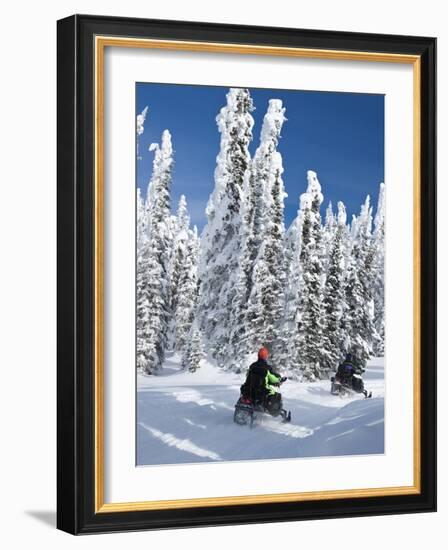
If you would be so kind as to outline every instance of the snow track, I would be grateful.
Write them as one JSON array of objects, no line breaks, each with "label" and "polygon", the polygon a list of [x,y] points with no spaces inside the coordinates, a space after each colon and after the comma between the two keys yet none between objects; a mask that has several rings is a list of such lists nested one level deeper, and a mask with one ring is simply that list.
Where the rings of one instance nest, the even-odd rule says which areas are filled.
[{"label": "snow track", "polygon": [[193,463],[207,461],[218,461],[291,458],[384,453],[384,371],[382,359],[371,360],[365,378],[366,388],[373,391],[373,399],[365,399],[359,396],[342,398],[329,394],[330,382],[325,381],[309,384],[302,384],[289,380],[282,387],[284,406],[292,411],[292,422],[288,424],[264,414],[259,414],[252,429],[234,424],[233,411],[244,376],[221,372],[208,363],[195,373],[179,371],[179,357],[173,356],[167,360],[163,373],[158,376],[137,376],[137,465]]}]

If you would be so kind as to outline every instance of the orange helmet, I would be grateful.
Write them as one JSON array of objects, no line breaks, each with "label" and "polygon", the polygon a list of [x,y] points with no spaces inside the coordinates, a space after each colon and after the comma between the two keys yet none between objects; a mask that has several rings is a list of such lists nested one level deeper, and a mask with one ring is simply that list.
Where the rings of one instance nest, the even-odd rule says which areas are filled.
[{"label": "orange helmet", "polygon": [[269,353],[268,349],[266,347],[262,347],[258,352],[258,359],[267,360]]}]

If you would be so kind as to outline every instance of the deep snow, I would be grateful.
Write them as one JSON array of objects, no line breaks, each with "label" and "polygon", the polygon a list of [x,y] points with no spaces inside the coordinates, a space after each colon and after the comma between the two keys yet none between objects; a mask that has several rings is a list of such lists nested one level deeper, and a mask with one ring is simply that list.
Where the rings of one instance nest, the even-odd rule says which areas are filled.
[{"label": "deep snow", "polygon": [[176,464],[212,461],[312,457],[363,454],[378,454],[384,452],[384,365],[382,357],[369,362],[364,378],[367,390],[373,390],[373,399],[366,399],[359,395],[343,398],[330,395],[330,381],[302,384],[289,379],[281,388],[285,408],[292,410],[292,422],[284,425],[279,419],[261,413],[252,429],[234,424],[233,411],[245,376],[221,371],[205,361],[200,369],[194,373],[179,370],[180,357],[173,355],[167,359],[162,373],[156,376],[137,375],[137,465]]}]

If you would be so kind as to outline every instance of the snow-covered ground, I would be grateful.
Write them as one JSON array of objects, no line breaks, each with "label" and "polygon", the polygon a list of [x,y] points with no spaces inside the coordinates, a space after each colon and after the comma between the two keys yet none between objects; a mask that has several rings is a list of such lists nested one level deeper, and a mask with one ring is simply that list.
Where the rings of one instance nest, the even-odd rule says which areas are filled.
[{"label": "snow-covered ground", "polygon": [[305,384],[289,380],[281,388],[285,408],[291,410],[292,422],[284,425],[280,420],[264,414],[259,415],[253,429],[233,423],[234,406],[239,396],[239,388],[246,376],[220,371],[207,362],[195,374],[179,370],[179,357],[174,355],[167,359],[162,374],[155,376],[137,376],[137,465],[194,463],[195,462],[330,456],[360,454],[384,453],[384,366],[382,358],[370,360],[364,377],[366,388],[373,391],[373,399],[364,399],[363,395],[341,398],[330,394],[330,381]]}]

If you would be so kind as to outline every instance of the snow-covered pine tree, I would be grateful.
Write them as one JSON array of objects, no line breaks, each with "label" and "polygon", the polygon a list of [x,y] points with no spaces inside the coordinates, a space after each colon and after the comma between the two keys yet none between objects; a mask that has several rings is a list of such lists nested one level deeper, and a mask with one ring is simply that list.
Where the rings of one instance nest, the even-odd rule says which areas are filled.
[{"label": "snow-covered pine tree", "polygon": [[138,366],[148,373],[153,373],[162,367],[166,345],[169,314],[169,290],[170,286],[169,271],[172,242],[172,222],[170,212],[170,190],[172,174],[173,154],[170,133],[166,129],[162,135],[162,145],[154,144],[150,145],[150,150],[155,152],[152,175],[149,185],[146,204],[146,211],[148,218],[146,230],[148,243],[144,253],[137,261],[137,279],[141,276],[141,283],[137,290],[137,348]]},{"label": "snow-covered pine tree", "polygon": [[305,193],[301,197],[299,208],[295,218],[286,232],[284,240],[285,268],[286,275],[285,296],[285,304],[283,314],[278,323],[277,338],[275,346],[275,350],[276,366],[286,372],[297,375],[297,366],[295,363],[295,352],[294,347],[297,336],[297,319],[301,294],[300,289],[300,274],[301,270],[300,259],[303,217],[305,208],[303,199],[309,197]]},{"label": "snow-covered pine tree", "polygon": [[137,115],[136,120],[136,135],[137,133],[136,142],[136,146],[137,152],[136,150],[138,160],[141,160],[141,157],[139,155],[139,140],[140,136],[144,133],[144,126],[148,111],[148,106],[146,106],[141,113]]},{"label": "snow-covered pine tree", "polygon": [[352,222],[355,226],[352,236],[353,242],[346,275],[345,299],[347,306],[343,324],[347,332],[346,351],[352,354],[355,362],[364,367],[368,360],[373,354],[373,344],[375,336],[375,330],[373,314],[374,307],[373,298],[374,250],[371,233],[372,219],[372,210],[370,206],[370,197],[368,196],[361,208],[361,214]]},{"label": "snow-covered pine tree", "polygon": [[326,211],[325,219],[324,232],[327,233],[331,233],[335,231],[338,223],[336,218],[334,214],[332,203],[333,202],[329,201]]},{"label": "snow-covered pine tree", "polygon": [[324,291],[323,304],[324,323],[323,340],[324,365],[329,370],[335,370],[343,358],[345,349],[346,335],[342,321],[346,309],[345,298],[345,252],[347,244],[348,234],[346,209],[342,202],[338,202],[338,212],[335,231],[331,242],[327,242],[328,249],[327,272]]},{"label": "snow-covered pine tree", "polygon": [[137,115],[136,120],[136,131],[137,135],[142,135],[144,131],[144,125],[147,115],[148,110],[148,106],[145,106],[141,113]]},{"label": "snow-covered pine tree", "polygon": [[356,244],[358,233],[359,227],[360,217],[353,214],[351,223],[349,225],[348,240],[347,242],[345,263],[347,267],[349,265],[352,252],[355,242]]},{"label": "snow-covered pine tree", "polygon": [[374,322],[376,333],[376,337],[373,348],[375,356],[384,356],[385,322],[385,317],[384,268],[385,246],[385,184],[381,182],[376,214],[374,220],[373,244],[374,248],[374,265],[373,288],[374,312]]},{"label": "snow-covered pine tree", "polygon": [[240,372],[241,366],[246,362],[245,358],[250,348],[248,341],[250,335],[247,326],[247,304],[252,286],[252,271],[255,254],[254,249],[254,237],[253,226],[255,193],[254,189],[256,184],[254,172],[247,170],[244,178],[240,214],[241,219],[240,232],[240,245],[238,270],[235,277],[234,292],[234,297],[231,305],[229,325],[229,342],[228,347],[234,357],[229,367],[236,372]]},{"label": "snow-covered pine tree", "polygon": [[299,284],[297,290],[297,334],[292,343],[291,353],[299,371],[298,375],[303,379],[311,381],[327,377],[327,371],[323,349],[323,327],[322,294],[323,269],[322,258],[322,228],[320,212],[320,208],[323,198],[319,181],[315,172],[308,170],[308,186],[307,191],[301,198],[302,216],[303,214],[300,254]]},{"label": "snow-covered pine tree", "polygon": [[147,298],[146,291],[148,252],[148,247],[149,243],[148,236],[148,219],[146,206],[141,194],[140,188],[137,188],[136,203],[137,207],[136,212],[137,222],[136,239],[136,311],[137,367],[143,371],[146,364],[146,357],[148,352],[144,335],[149,313],[149,304]]},{"label": "snow-covered pine tree", "polygon": [[162,229],[166,230],[169,223],[166,221],[171,219],[170,207],[171,203],[171,195],[170,197],[173,162],[173,152],[171,136],[169,130],[164,130],[162,134],[161,144],[153,143],[149,146],[149,151],[154,151],[153,170],[147,194],[147,201],[149,234],[158,229],[159,233],[163,233]]},{"label": "snow-covered pine tree", "polygon": [[246,318],[246,325],[249,335],[248,342],[250,351],[264,345],[268,346],[272,352],[272,358],[275,362],[276,341],[279,321],[283,313],[285,301],[285,286],[286,278],[284,244],[285,231],[284,224],[284,200],[286,196],[282,179],[283,168],[281,155],[277,150],[281,130],[285,119],[284,110],[281,100],[271,99],[264,119],[259,146],[254,156],[252,170],[256,180],[253,223],[253,244],[255,256],[251,270],[251,285]]},{"label": "snow-covered pine tree", "polygon": [[283,124],[286,120],[285,110],[280,99],[270,99],[268,109],[264,117],[260,137],[260,144],[257,149],[251,164],[251,174],[254,180],[253,190],[254,200],[253,227],[252,231],[253,235],[253,260],[255,260],[261,246],[270,230],[270,224],[281,223],[271,218],[273,216],[279,217],[278,211],[280,211],[281,222],[283,224],[284,199],[286,195],[281,177],[283,173],[282,158],[277,149]]},{"label": "snow-covered pine tree", "polygon": [[201,365],[201,361],[205,358],[205,354],[203,345],[201,332],[196,324],[192,325],[188,336],[188,340],[184,348],[184,351],[182,355],[182,367],[189,370],[191,372],[195,372]]},{"label": "snow-covered pine tree", "polygon": [[271,99],[264,119],[260,137],[260,144],[255,153],[250,169],[245,177],[241,207],[241,241],[239,268],[230,318],[231,333],[230,340],[230,348],[234,359],[233,368],[238,371],[245,362],[245,357],[256,347],[262,344],[269,345],[274,341],[276,324],[283,310],[285,277],[283,249],[284,228],[283,215],[285,191],[281,177],[283,171],[281,155],[277,150],[281,129],[285,118],[281,100]]},{"label": "snow-covered pine tree", "polygon": [[146,345],[145,330],[149,315],[149,306],[146,289],[148,261],[148,244],[149,246],[147,227],[147,211],[139,188],[137,188],[137,235],[136,252],[137,256],[136,269],[136,323],[137,345],[137,367],[143,371],[147,362],[146,356],[149,352]]},{"label": "snow-covered pine tree", "polygon": [[253,118],[251,114],[253,106],[249,91],[245,89],[231,88],[227,95],[227,104],[221,110],[216,120],[221,137],[221,146],[217,161],[217,167],[215,171],[215,187],[206,210],[208,220],[201,239],[200,282],[200,293],[198,313],[200,329],[208,340],[214,356],[220,366],[228,366],[231,355],[228,345],[230,325],[229,320],[232,304],[235,297],[241,242],[241,207],[242,189],[250,161],[249,144],[252,138]]},{"label": "snow-covered pine tree", "polygon": [[139,256],[139,252],[142,246],[146,243],[148,239],[147,228],[147,221],[148,223],[147,215],[145,207],[145,203],[142,197],[140,188],[137,188],[136,197],[136,213],[137,221],[136,219],[137,227],[136,235],[137,243],[137,259]]},{"label": "snow-covered pine tree", "polygon": [[338,223],[333,210],[332,202],[330,201],[327,207],[326,211],[325,222],[322,233],[323,237],[323,245],[322,250],[323,254],[324,266],[325,273],[327,272],[328,266],[328,262],[333,241],[337,227]]},{"label": "snow-covered pine tree", "polygon": [[186,264],[189,260],[187,258],[187,245],[189,238],[189,230],[190,220],[187,207],[187,203],[184,195],[181,195],[178,205],[177,214],[174,218],[173,223],[173,243],[170,266],[170,295],[169,299],[171,315],[169,331],[168,333],[169,339],[168,346],[170,350],[176,347],[175,337],[176,331],[176,315],[179,290],[179,283],[183,270],[187,268]]},{"label": "snow-covered pine tree", "polygon": [[185,348],[194,319],[197,305],[198,291],[198,266],[199,242],[196,225],[193,231],[188,230],[185,252],[178,280],[178,289],[176,303],[176,307],[174,311],[175,327],[175,346],[176,350],[181,351]]},{"label": "snow-covered pine tree", "polygon": [[299,202],[299,207],[296,216],[286,232],[285,237],[285,260],[288,279],[290,282],[298,273],[298,262],[300,255],[301,240],[302,234],[303,210],[302,199]]}]

